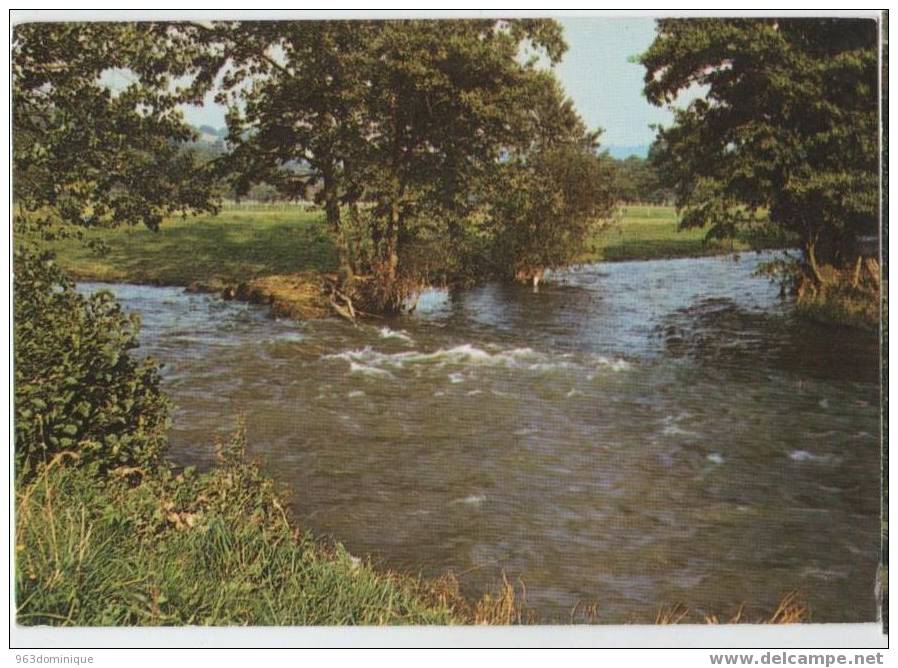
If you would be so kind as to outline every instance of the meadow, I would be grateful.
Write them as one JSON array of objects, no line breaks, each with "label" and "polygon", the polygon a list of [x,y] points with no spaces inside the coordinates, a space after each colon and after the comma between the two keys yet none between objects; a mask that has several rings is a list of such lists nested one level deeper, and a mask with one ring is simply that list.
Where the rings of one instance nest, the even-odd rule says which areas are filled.
[{"label": "meadow", "polygon": [[[75,279],[167,285],[216,284],[229,285],[268,275],[309,271],[326,272],[336,270],[337,255],[320,209],[291,204],[225,205],[219,214],[166,220],[157,233],[139,226],[87,231],[86,238],[105,242],[101,252],[92,250],[76,239],[60,241],[54,244],[60,265]],[[747,250],[749,245],[741,241],[706,241],[704,229],[679,230],[676,209],[666,206],[627,206],[621,208],[613,220],[598,230],[579,259],[583,262],[693,257]]]}]

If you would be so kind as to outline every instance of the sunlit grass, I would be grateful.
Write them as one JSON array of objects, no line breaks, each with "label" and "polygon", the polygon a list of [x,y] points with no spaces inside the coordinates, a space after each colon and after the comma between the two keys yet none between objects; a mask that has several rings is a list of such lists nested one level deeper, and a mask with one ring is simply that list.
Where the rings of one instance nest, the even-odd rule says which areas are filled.
[{"label": "sunlit grass", "polygon": [[325,226],[323,213],[293,205],[267,207],[227,207],[217,215],[165,220],[157,233],[142,227],[122,227],[110,230],[88,231],[86,238],[104,241],[106,248],[97,253],[75,239],[56,242],[53,246],[62,267],[77,279],[177,285],[187,285],[196,281],[206,283],[235,283],[270,274],[285,274],[304,270],[331,271],[336,265],[335,249]]},{"label": "sunlit grass", "polygon": [[[97,253],[76,239],[54,243],[60,264],[76,279],[175,285],[204,284],[234,284],[273,274],[289,274],[306,271],[334,271],[337,263],[336,251],[320,210],[293,204],[226,206],[218,215],[166,220],[157,233],[138,226],[89,231],[86,238],[104,241],[106,248]],[[704,229],[679,230],[677,216],[673,206],[631,206],[622,208],[614,222],[595,235],[579,259],[583,261],[612,261],[701,256],[748,250],[749,245],[742,241],[706,241]]]},{"label": "sunlit grass", "polygon": [[741,240],[706,240],[706,230],[693,228],[682,230],[678,229],[679,220],[675,208],[667,206],[627,206],[621,208],[613,221],[594,236],[581,259],[585,261],[615,261],[691,257],[696,257],[749,250],[749,245]]}]

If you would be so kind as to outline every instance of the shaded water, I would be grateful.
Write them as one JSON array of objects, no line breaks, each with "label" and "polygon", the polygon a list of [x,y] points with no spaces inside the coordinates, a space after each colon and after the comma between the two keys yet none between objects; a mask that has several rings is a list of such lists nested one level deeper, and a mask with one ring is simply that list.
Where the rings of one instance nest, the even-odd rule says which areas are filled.
[{"label": "shaded water", "polygon": [[545,621],[567,622],[577,601],[596,604],[602,622],[650,621],[660,604],[681,601],[702,612],[732,614],[742,601],[768,610],[791,588],[806,592],[815,622],[875,620],[874,581],[878,561],[880,480],[878,344],[873,335],[798,322],[771,283],[751,276],[760,258],[747,254],[740,259],[714,258],[593,265],[559,275],[536,294],[525,288],[491,285],[456,295],[426,294],[413,317],[356,328],[339,321],[290,322],[268,319],[264,309],[171,288],[86,284],[84,290],[110,286],[127,309],[143,313],[142,349],[163,361],[166,388],[179,406],[171,437],[173,458],[184,463],[208,463],[212,433],[228,431],[238,413],[246,412],[249,451],[288,489],[302,525],[343,541],[352,552],[372,555],[381,565],[434,575],[452,568],[471,592],[493,587],[504,573],[526,584],[526,602]]}]

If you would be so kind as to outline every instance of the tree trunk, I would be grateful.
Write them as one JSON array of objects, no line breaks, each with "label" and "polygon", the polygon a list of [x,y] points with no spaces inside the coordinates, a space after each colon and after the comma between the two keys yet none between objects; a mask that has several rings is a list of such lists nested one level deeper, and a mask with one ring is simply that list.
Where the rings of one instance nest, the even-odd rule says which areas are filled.
[{"label": "tree trunk", "polygon": [[381,279],[383,283],[383,290],[386,297],[384,307],[386,312],[397,313],[401,310],[401,296],[397,294],[396,282],[399,257],[398,250],[399,222],[399,207],[396,201],[391,203],[388,223],[384,237],[383,263]]},{"label": "tree trunk", "polygon": [[358,273],[360,265],[363,261],[359,238],[361,226],[361,220],[357,201],[353,200],[349,205],[349,214],[351,229],[352,241],[347,241],[349,256],[348,260],[350,268],[354,273]]},{"label": "tree trunk", "polygon": [[816,242],[816,236],[806,242],[806,253],[808,264],[811,270],[813,278],[818,286],[822,286],[824,282],[822,275],[821,275],[817,261],[815,248]]},{"label": "tree trunk", "polygon": [[341,282],[345,284],[351,283],[353,276],[353,271],[344,229],[342,225],[337,184],[336,179],[332,173],[324,173],[325,216],[327,225],[334,235],[339,257],[339,273]]}]

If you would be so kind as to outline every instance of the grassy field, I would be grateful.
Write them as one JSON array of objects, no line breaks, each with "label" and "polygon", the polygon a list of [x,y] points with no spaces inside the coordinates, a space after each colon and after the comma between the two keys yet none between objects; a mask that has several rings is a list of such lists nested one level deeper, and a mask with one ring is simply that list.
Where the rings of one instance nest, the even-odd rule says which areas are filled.
[{"label": "grassy field", "polygon": [[589,261],[616,261],[673,258],[678,257],[694,257],[748,250],[748,244],[740,241],[705,241],[706,230],[698,229],[679,230],[677,213],[673,207],[663,206],[628,206],[622,208],[618,219],[596,235],[583,259]]},{"label": "grassy field", "polygon": [[224,208],[218,215],[166,220],[157,233],[142,227],[122,227],[111,230],[95,230],[87,233],[86,238],[103,240],[107,247],[97,254],[78,240],[57,241],[53,247],[63,268],[77,279],[177,285],[187,285],[194,281],[235,283],[270,274],[283,274],[300,271],[332,271],[336,265],[336,251],[325,227],[323,213],[293,205]]},{"label": "grassy field", "polygon": [[[196,281],[207,283],[236,283],[267,275],[309,271],[333,271],[336,266],[336,254],[321,211],[292,205],[226,207],[219,215],[165,221],[158,233],[142,228],[124,228],[89,232],[88,238],[102,239],[108,247],[100,254],[92,251],[76,240],[55,243],[60,265],[78,279],[183,285]],[[726,242],[705,243],[703,230],[678,230],[675,210],[671,207],[634,206],[624,208],[616,221],[595,236],[581,260],[586,261],[611,261],[700,256],[748,249],[746,244]]]}]

